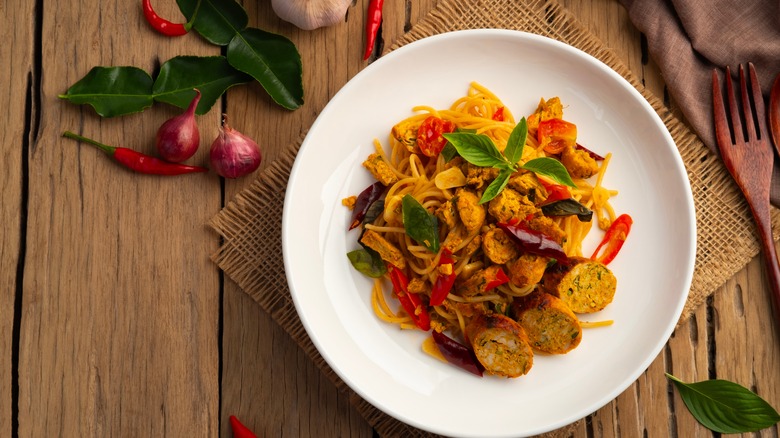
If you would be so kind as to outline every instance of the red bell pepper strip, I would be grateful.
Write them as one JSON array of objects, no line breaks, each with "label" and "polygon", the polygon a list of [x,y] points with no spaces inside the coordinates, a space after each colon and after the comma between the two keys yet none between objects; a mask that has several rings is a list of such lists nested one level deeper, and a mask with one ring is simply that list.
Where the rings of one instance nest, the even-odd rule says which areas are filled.
[{"label": "red bell pepper strip", "polygon": [[473,351],[465,346],[443,334],[434,330],[432,333],[433,338],[439,350],[448,362],[480,377],[484,376],[483,375],[484,368],[477,359]]},{"label": "red bell pepper strip", "polygon": [[251,430],[245,426],[232,414],[229,418],[233,435],[234,438],[257,438],[255,434]]},{"label": "red bell pepper strip", "polygon": [[546,152],[553,154],[557,154],[561,152],[568,146],[575,146],[576,142],[577,130],[576,125],[560,119],[551,119],[540,122],[537,132],[537,140]]},{"label": "red bell pepper strip", "polygon": [[498,226],[506,232],[514,241],[517,247],[522,251],[556,259],[561,262],[567,261],[568,257],[560,245],[550,237],[538,231],[531,229],[519,222],[515,223],[498,223]]},{"label": "red bell pepper strip", "polygon": [[382,12],[384,0],[371,0],[368,7],[366,23],[366,47],[364,55],[364,60],[368,59],[373,51],[378,31],[382,21]]},{"label": "red bell pepper strip", "polygon": [[496,272],[495,278],[487,282],[485,286],[485,291],[487,291],[506,283],[511,279],[507,276],[504,272],[500,267]]},{"label": "red bell pepper strip", "polygon": [[[453,270],[448,274],[443,274],[440,272],[432,288],[431,294],[430,305],[434,306],[442,304],[451,290],[457,275]],[[448,264],[452,265],[455,261],[452,257],[451,251],[445,248],[442,251],[439,261],[439,266]]]},{"label": "red bell pepper strip", "polygon": [[605,265],[609,264],[617,255],[624,243],[630,231],[633,221],[631,217],[627,214],[622,214],[615,219],[607,231],[601,243],[599,244],[590,259],[603,263]]},{"label": "red bell pepper strip", "polygon": [[424,331],[430,330],[430,318],[426,308],[422,304],[418,295],[408,292],[408,279],[404,273],[397,267],[388,263],[387,266],[393,286],[393,291],[406,312],[412,319],[417,327]]}]

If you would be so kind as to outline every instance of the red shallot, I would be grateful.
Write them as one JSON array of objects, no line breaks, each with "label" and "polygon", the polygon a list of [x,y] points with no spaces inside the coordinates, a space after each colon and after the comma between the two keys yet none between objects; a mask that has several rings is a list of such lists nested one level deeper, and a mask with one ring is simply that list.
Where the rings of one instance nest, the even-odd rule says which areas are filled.
[{"label": "red shallot", "polygon": [[200,137],[199,132],[195,118],[195,111],[201,96],[200,90],[195,89],[196,94],[186,111],[180,115],[171,118],[161,125],[156,134],[156,145],[160,156],[167,161],[179,163],[184,161],[193,156],[199,147],[200,141]]},{"label": "red shallot", "polygon": [[219,134],[212,144],[210,151],[210,162],[213,169],[220,175],[226,178],[238,178],[254,172],[260,165],[262,160],[261,150],[255,141],[230,127],[227,122],[227,115],[223,113],[223,125],[219,130]]}]

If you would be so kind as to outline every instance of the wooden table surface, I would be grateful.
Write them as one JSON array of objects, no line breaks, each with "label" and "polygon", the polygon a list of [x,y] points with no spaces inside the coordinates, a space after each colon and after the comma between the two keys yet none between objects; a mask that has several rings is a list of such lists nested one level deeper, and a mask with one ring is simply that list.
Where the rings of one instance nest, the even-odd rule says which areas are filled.
[{"label": "wooden table surface", "polygon": [[[209,260],[220,239],[205,223],[254,178],[225,181],[212,174],[165,179],[126,172],[97,151],[61,137],[62,131],[73,130],[108,143],[154,153],[153,141],[157,126],[180,110],[161,104],[139,114],[103,120],[88,107],[79,107],[56,98],[95,65],[134,65],[151,72],[170,57],[184,54],[217,55],[221,51],[195,35],[169,39],[153,32],[142,17],[140,1],[90,0],[47,2],[40,0],[5,0],[0,5],[0,107],[5,108],[0,128],[0,192],[0,221],[5,224],[0,245],[0,436],[230,436],[228,416],[235,413],[260,436],[371,437],[373,429],[272,320]],[[696,423],[663,375],[667,371],[687,381],[724,377],[752,389],[780,409],[780,337],[771,313],[761,260],[754,259],[681,326],[647,371],[624,393],[581,423],[574,436],[707,436],[711,433]],[[222,103],[234,127],[259,141],[266,166],[311,123],[332,96],[368,63],[362,61],[364,18],[369,0],[354,0],[343,23],[326,29],[302,31],[276,18],[269,0],[243,1],[252,26],[288,36],[302,55],[306,104],[293,113],[275,106],[257,84],[230,89]],[[655,94],[669,100],[657,68],[643,50],[642,38],[616,0],[566,1],[562,3],[613,50]],[[437,5],[435,0],[386,0],[382,36],[388,45]],[[217,108],[198,118],[204,146],[216,136],[221,110]],[[174,1],[153,1],[161,16],[181,17]],[[201,147],[193,162],[206,164],[208,147]],[[775,425],[760,436],[779,436]]]}]

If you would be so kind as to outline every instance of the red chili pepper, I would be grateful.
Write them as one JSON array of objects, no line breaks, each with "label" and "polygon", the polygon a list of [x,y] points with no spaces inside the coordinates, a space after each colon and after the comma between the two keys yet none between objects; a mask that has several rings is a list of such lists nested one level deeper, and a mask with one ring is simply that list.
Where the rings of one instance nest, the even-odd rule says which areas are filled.
[{"label": "red chili pepper", "polygon": [[617,255],[625,241],[630,231],[633,221],[631,217],[627,214],[622,214],[615,219],[607,231],[602,241],[598,246],[591,257],[591,259],[602,263],[605,265],[609,264]]},{"label": "red chili pepper", "polygon": [[442,134],[453,132],[455,128],[454,124],[450,121],[446,121],[436,116],[429,116],[423,121],[418,130],[417,144],[423,154],[429,157],[436,157],[443,149],[447,142]]},{"label": "red chili pepper", "polygon": [[508,277],[500,267],[496,272],[495,277],[487,282],[485,286],[485,291],[487,291],[506,283],[510,281],[509,277]]},{"label": "red chili pepper", "polygon": [[[436,306],[442,304],[448,295],[452,288],[457,275],[454,271],[454,266],[452,272],[449,274],[445,274],[439,273],[435,282],[432,288],[431,294],[430,305]],[[451,251],[445,248],[443,250],[439,260],[439,266],[448,264],[452,265],[455,261],[452,257]]]},{"label": "red chili pepper", "polygon": [[497,121],[504,121],[504,113],[505,107],[499,107],[495,112],[492,117],[492,120]]},{"label": "red chili pepper", "polygon": [[585,147],[578,143],[576,143],[576,149],[584,151],[592,158],[597,161],[602,161],[606,159],[602,156]]},{"label": "red chili pepper", "polygon": [[79,135],[69,131],[65,131],[62,136],[87,143],[97,147],[121,164],[130,169],[140,173],[162,175],[177,175],[202,172],[207,172],[208,168],[168,162],[158,158],[146,155],[128,148],[109,146]]},{"label": "red chili pepper", "polygon": [[561,152],[569,145],[574,146],[576,143],[577,130],[575,125],[560,119],[551,119],[540,122],[537,132],[537,140],[547,153],[556,154]]},{"label": "red chili pepper", "polygon": [[516,245],[521,251],[553,258],[559,261],[567,261],[568,257],[560,245],[550,237],[538,231],[534,230],[519,222],[514,224],[510,223],[498,223],[498,226],[506,232],[514,241]]},{"label": "red chili pepper", "polygon": [[382,12],[384,0],[371,0],[368,9],[366,23],[366,47],[364,55],[364,60],[368,59],[373,51],[378,31],[382,21]]},{"label": "red chili pepper", "polygon": [[387,264],[388,269],[393,286],[393,290],[407,314],[412,318],[415,323],[421,330],[426,331],[430,330],[430,319],[427,310],[422,304],[418,295],[408,292],[408,279],[404,273],[398,268],[391,264]]},{"label": "red chili pepper", "polygon": [[572,196],[567,186],[562,185],[553,183],[549,183],[543,179],[539,178],[540,183],[544,186],[546,191],[547,191],[548,195],[544,203],[546,204],[565,199],[571,198]]},{"label": "red chili pepper", "polygon": [[448,362],[476,375],[482,377],[484,369],[482,365],[477,359],[473,351],[465,346],[443,334],[434,330],[432,333],[433,338],[439,350]]},{"label": "red chili pepper", "polygon": [[351,230],[359,226],[362,222],[373,203],[381,198],[385,190],[385,186],[380,182],[376,182],[361,192],[357,197],[355,205],[353,209],[351,221],[349,229]]},{"label": "red chili pepper", "polygon": [[257,438],[255,434],[251,430],[245,426],[232,414],[229,418],[233,435],[234,438]]},{"label": "red chili pepper", "polygon": [[[181,36],[187,34],[191,27],[196,14],[193,14],[193,18],[188,23],[174,23],[160,17],[157,14],[152,7],[150,0],[142,0],[143,13],[148,23],[158,32],[167,36]],[[195,11],[197,12],[200,2],[199,1]]]}]

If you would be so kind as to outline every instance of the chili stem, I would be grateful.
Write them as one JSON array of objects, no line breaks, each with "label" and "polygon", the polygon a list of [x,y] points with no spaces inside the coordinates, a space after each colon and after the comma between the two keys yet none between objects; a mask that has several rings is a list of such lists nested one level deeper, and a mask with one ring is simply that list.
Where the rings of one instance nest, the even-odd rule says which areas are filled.
[{"label": "chili stem", "polygon": [[97,147],[109,155],[113,155],[116,149],[115,147],[104,144],[97,141],[77,134],[70,131],[65,131],[62,135],[64,137],[73,139],[91,144]]},{"label": "chili stem", "polygon": [[196,6],[192,16],[190,20],[187,21],[184,25],[185,29],[188,31],[193,27],[194,23],[195,20],[198,14],[201,3],[202,0],[198,0],[196,4]]}]

